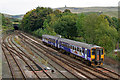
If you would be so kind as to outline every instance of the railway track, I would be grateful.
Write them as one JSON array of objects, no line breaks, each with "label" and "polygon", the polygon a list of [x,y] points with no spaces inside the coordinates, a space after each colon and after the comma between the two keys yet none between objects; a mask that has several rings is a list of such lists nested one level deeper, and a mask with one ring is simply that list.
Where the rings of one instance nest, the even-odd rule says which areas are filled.
[{"label": "railway track", "polygon": [[[57,68],[52,64],[50,62],[46,62],[55,69],[56,72],[56,70],[61,74],[67,79],[69,79],[69,76],[63,73]],[[30,48],[33,52],[39,56],[41,57],[39,58],[41,58],[45,61],[46,61],[45,57],[41,55],[35,50],[34,50],[32,46],[25,43],[23,40],[22,42],[30,47],[31,46],[31,48]]]},{"label": "railway track", "polygon": [[[87,72],[87,75],[82,71],[79,69],[79,70],[75,68],[74,68],[73,64],[71,67],[70,65],[68,66],[73,68],[71,69],[75,69],[72,71],[76,71],[81,74],[85,76],[90,79],[94,79],[90,77],[89,77]],[[55,58],[54,60],[55,60],[59,58]],[[35,46],[31,44],[31,45],[35,47]],[[36,49],[38,49],[37,46]],[[28,43],[30,44],[29,41]],[[43,49],[42,46],[41,48]],[[45,54],[47,57],[46,53]],[[61,61],[60,58],[59,60]],[[65,61],[64,63],[66,64]],[[90,73],[89,75],[91,76]],[[43,51],[42,53],[44,53]],[[65,66],[64,64],[63,66]],[[40,51],[40,50],[39,49],[39,51]],[[49,52],[48,51],[48,53],[49,53]],[[53,55],[52,54],[52,56],[53,56]],[[55,56],[54,55],[54,57],[55,57]],[[94,76],[94,78],[95,78],[95,77]]]},{"label": "railway track", "polygon": [[[69,79],[66,75],[62,73],[57,69],[58,72],[62,74],[65,78],[65,79]],[[13,43],[12,39],[11,42],[15,45],[13,46],[17,46],[16,47],[20,49],[18,50],[20,50],[25,54],[17,45],[14,44],[16,43]],[[50,77],[52,78],[50,79],[54,79],[50,76],[49,75],[49,74],[47,75]]]},{"label": "railway track", "polygon": [[[78,66],[78,65],[84,67],[88,69],[89,67],[89,69],[99,73],[104,76],[105,76],[110,79],[116,79],[120,78],[120,75],[116,73],[109,71],[111,70],[106,70],[110,72],[109,73],[105,73],[105,70],[103,73],[101,70],[87,66],[83,65],[84,64],[80,65],[82,64],[80,63],[73,62],[71,59],[69,62],[77,63],[75,65]],[[31,42],[35,42],[33,44],[39,45],[40,48],[40,44],[39,44],[35,41],[31,40],[33,41]],[[42,48],[41,46],[42,49],[46,51],[46,52],[51,54],[49,50],[49,53],[47,48],[47,52],[44,48],[46,47]],[[100,79],[102,77],[99,76],[95,76]],[[66,62],[66,64],[71,64],[67,62]],[[115,76],[110,75],[111,73]],[[30,39],[28,37],[25,38]],[[22,36],[26,37],[23,35],[22,35]],[[66,58],[65,58],[65,59],[69,60]],[[33,46],[32,43],[31,45]],[[64,57],[63,55],[62,57]],[[57,58],[58,58],[58,57],[57,56]],[[63,60],[62,59],[62,61],[63,61]],[[72,66],[73,66],[73,65],[72,64]],[[74,67],[75,67],[76,66],[74,66]],[[83,69],[83,68],[82,67],[82,69]]]},{"label": "railway track", "polygon": [[[21,68],[19,64],[19,63],[15,57],[16,56],[11,53],[15,53],[9,49],[8,50],[8,46],[4,43],[2,45],[2,49],[8,64],[9,68],[11,72],[12,77],[13,79],[20,78],[21,78],[21,77],[25,80],[26,76],[24,72]],[[20,72],[16,71],[17,70],[21,71]],[[16,70],[15,69],[14,67],[16,67]]]},{"label": "railway track", "polygon": [[[40,74],[41,74],[40,70],[39,72],[39,66],[42,70],[42,75],[43,74],[47,77],[45,78],[54,79],[53,74],[50,73],[45,71],[43,66],[35,59],[33,59],[33,57],[30,53],[30,52],[26,50],[27,49],[21,46],[22,45],[26,44],[25,45],[29,46],[29,47],[32,52],[32,54],[35,54],[45,60],[46,60],[45,56],[58,65],[60,66],[75,77],[75,79],[83,79],[83,78],[92,80],[94,79],[98,79],[100,80],[105,79],[109,79],[116,80],[120,79],[120,75],[106,68],[101,67],[97,68],[94,68],[86,65],[77,60],[70,57],[64,54],[62,54],[55,50],[51,48],[46,46],[41,43],[43,41],[39,41],[39,42],[29,37],[22,33],[18,36],[21,38],[20,44],[17,44],[14,40],[14,39],[16,35],[11,35],[4,39],[3,40],[2,49],[7,62],[13,79],[21,78],[25,80],[28,78],[42,79],[40,78],[42,78]],[[48,64],[53,67],[55,71],[56,71],[63,76],[65,76],[63,77],[68,80],[71,78],[68,75],[61,71],[57,68],[49,61],[48,60]],[[24,70],[22,66],[24,65],[20,63],[23,62],[25,67],[26,64],[30,73],[32,70],[34,76],[28,76]],[[38,71],[37,72],[33,65],[36,66],[36,67]],[[43,56],[39,54],[42,53],[44,56]],[[18,59],[19,57],[19,61]]]},{"label": "railway track", "polygon": [[[80,76],[81,74],[80,75],[76,74],[77,72],[74,72],[72,68],[70,70],[69,67],[66,66],[65,68],[65,65],[58,60],[51,56],[46,54],[46,52],[43,51],[43,50],[39,50],[39,49],[37,49],[37,46],[36,49],[52,60],[51,60],[58,64],[63,68],[69,72],[76,77],[76,80],[77,78],[80,79],[81,78],[81,79],[84,79]],[[32,45],[32,47],[34,47],[35,48],[35,46]],[[25,41],[26,43],[29,43]],[[86,78],[85,76],[84,78]],[[24,40],[24,39],[23,39]],[[30,44],[29,45],[30,45]],[[71,70],[71,71],[70,71]]]},{"label": "railway track", "polygon": [[[12,44],[14,44],[14,47],[15,45],[23,54],[21,55],[23,55],[29,59],[29,61],[30,59],[32,63],[38,67],[38,65],[41,69],[42,68],[43,73],[47,75],[49,79],[52,79],[52,75],[51,77],[50,74],[46,72],[42,66],[41,67],[41,63],[40,65],[39,63],[34,61],[30,56],[23,51],[20,47],[16,46],[16,44],[12,42],[14,41],[11,40]],[[35,72],[35,71],[34,70],[34,72]],[[40,78],[39,77],[39,79],[40,79]]]},{"label": "railway track", "polygon": [[[13,44],[11,44],[12,41],[9,41],[8,39],[10,39],[9,37],[7,40],[8,40],[8,43],[3,42],[2,48],[10,69],[11,73],[13,79],[16,79],[16,76],[15,75],[19,75],[20,78],[22,78],[22,79],[28,79],[26,78],[25,73],[21,68],[21,67],[20,67],[21,65],[19,64],[19,61],[15,57],[15,55],[18,56],[20,59],[22,59],[27,65],[31,70],[37,76],[35,77],[36,79],[41,79],[40,76],[33,70],[33,67],[31,67],[31,65],[29,64],[30,63],[30,61],[28,62],[28,61],[26,61],[25,56],[27,59],[31,60],[34,64],[37,65],[37,63],[35,62],[27,55],[25,53],[23,54],[23,52],[22,51],[20,52],[18,51],[18,49],[20,50],[19,48],[18,49],[16,49],[13,47]],[[19,74],[15,73],[15,71],[13,69],[16,68],[16,66],[11,66],[14,64],[10,63],[11,60],[14,60],[14,62],[16,63],[17,66],[17,65],[20,71],[21,71],[21,74],[23,75],[23,77],[20,76]],[[9,59],[10,58],[10,56],[8,56],[8,54],[6,54],[5,49],[7,49],[9,52],[12,58],[11,60]],[[44,71],[44,68],[43,71],[47,76],[49,76],[48,78],[51,79],[51,77],[48,75],[49,74]],[[31,78],[31,77],[28,77],[28,78]],[[18,71],[18,72],[20,72]],[[22,52],[22,53],[21,52]],[[13,55],[14,55],[14,56]],[[42,67],[41,67],[42,68]]]}]

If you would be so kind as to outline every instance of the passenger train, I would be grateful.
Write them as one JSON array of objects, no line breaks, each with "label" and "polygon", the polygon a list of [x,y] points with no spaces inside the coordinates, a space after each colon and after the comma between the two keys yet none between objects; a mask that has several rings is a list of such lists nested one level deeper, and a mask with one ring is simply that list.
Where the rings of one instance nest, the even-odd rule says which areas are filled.
[{"label": "passenger train", "polygon": [[85,43],[72,40],[58,37],[59,36],[44,35],[42,35],[42,39],[43,43],[45,43],[55,47],[63,51],[65,51],[69,53],[69,54],[74,56],[83,60],[90,65],[95,66],[99,66],[103,65],[104,57],[104,48],[99,46],[94,45]]}]

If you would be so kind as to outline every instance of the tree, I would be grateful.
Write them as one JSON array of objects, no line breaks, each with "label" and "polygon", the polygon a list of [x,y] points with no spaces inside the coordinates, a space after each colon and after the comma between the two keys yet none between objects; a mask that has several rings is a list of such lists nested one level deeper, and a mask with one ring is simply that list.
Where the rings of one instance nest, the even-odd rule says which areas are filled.
[{"label": "tree", "polygon": [[57,15],[63,12],[59,11],[61,10],[56,9],[54,12],[55,15]]},{"label": "tree", "polygon": [[53,13],[53,10],[50,8],[37,7],[37,8],[30,11],[25,14],[27,15],[24,15],[24,17],[22,21],[22,26],[24,30],[32,31],[36,30],[40,28],[44,28],[42,27],[44,22],[44,21],[47,17],[47,15]]},{"label": "tree", "polygon": [[12,23],[9,18],[5,17],[2,13],[2,24],[3,26],[12,27]]},{"label": "tree", "polygon": [[118,33],[116,29],[112,26],[110,26],[108,20],[104,18],[104,15],[98,15],[100,16],[93,14],[91,14],[85,17],[84,18],[81,14],[81,17],[78,17],[81,19],[78,19],[77,24],[78,22],[77,26],[80,30],[79,34],[80,32],[81,34],[81,30],[83,34],[80,35],[85,39],[86,43],[88,43],[104,47],[107,52],[108,52],[112,51],[115,47],[116,42],[118,37]]},{"label": "tree", "polygon": [[71,38],[77,35],[77,31],[76,22],[77,18],[76,15],[65,15],[63,16],[57,20],[53,26],[54,26],[55,30],[55,32],[67,38]]},{"label": "tree", "polygon": [[65,9],[63,13],[71,13],[71,11],[69,9]]},{"label": "tree", "polygon": [[78,19],[76,23],[78,36],[81,37],[84,35],[83,31],[84,23],[83,25],[85,18],[84,20],[85,16],[82,12],[82,14],[78,15]]},{"label": "tree", "polygon": [[118,23],[118,19],[116,17],[112,17],[113,22],[113,26],[117,29],[117,32],[119,28]]}]

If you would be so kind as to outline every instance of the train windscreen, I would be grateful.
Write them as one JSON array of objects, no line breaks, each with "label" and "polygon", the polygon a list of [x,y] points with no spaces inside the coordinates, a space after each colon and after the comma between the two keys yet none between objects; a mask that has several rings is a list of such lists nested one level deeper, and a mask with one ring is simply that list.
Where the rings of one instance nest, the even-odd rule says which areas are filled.
[{"label": "train windscreen", "polygon": [[98,48],[96,49],[92,49],[92,55],[95,55],[95,60],[98,61],[101,59],[101,55],[103,55],[103,49],[102,48]]}]

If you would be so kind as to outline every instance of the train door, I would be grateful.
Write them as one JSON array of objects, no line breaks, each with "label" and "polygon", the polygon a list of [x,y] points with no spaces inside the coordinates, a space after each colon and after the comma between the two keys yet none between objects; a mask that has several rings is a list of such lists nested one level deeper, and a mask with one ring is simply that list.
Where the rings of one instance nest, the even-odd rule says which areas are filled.
[{"label": "train door", "polygon": [[99,55],[100,57],[99,50],[97,48],[96,51],[95,57],[96,61],[99,61]]},{"label": "train door", "polygon": [[87,49],[85,49],[85,58],[87,61]]},{"label": "train door", "polygon": [[58,47],[58,40],[56,40],[55,43],[55,47],[59,48]]},{"label": "train door", "polygon": [[100,49],[96,49],[96,51],[94,52],[96,52],[95,56],[95,60],[98,61],[102,60],[101,59],[101,53]]}]

